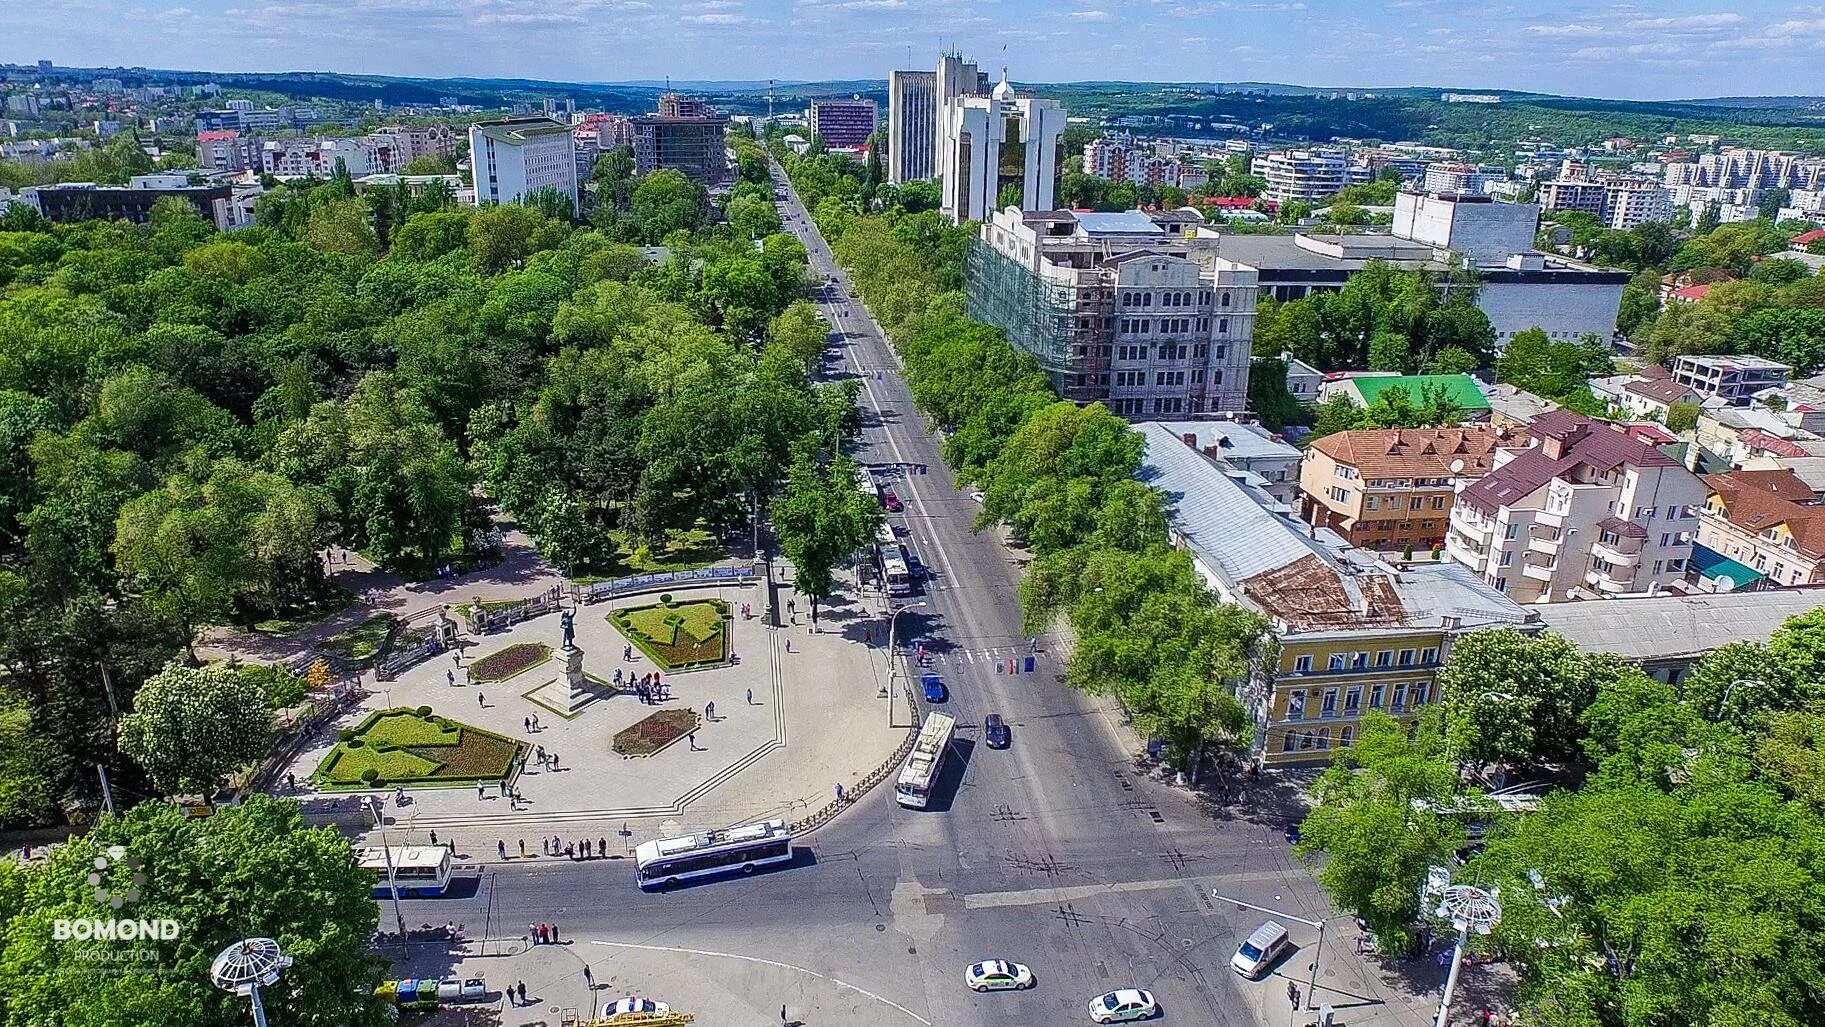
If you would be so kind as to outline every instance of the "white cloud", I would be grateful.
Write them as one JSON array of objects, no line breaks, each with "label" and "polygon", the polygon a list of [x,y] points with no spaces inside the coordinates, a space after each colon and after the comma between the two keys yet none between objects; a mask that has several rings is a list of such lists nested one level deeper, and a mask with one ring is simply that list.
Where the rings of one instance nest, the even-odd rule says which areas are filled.
[{"label": "white cloud", "polygon": [[1073,12],[1069,15],[1073,20],[1084,21],[1105,21],[1110,19],[1110,14],[1103,10],[1086,10]]},{"label": "white cloud", "polygon": [[1578,23],[1567,23],[1565,24],[1532,24],[1524,27],[1523,32],[1531,36],[1555,38],[1586,38],[1604,35],[1608,30],[1595,25]]},{"label": "white cloud", "polygon": [[747,23],[748,19],[740,15],[722,12],[711,12],[687,16],[681,19],[683,23],[705,25],[739,25]]},{"label": "white cloud", "polygon": [[1634,29],[1663,30],[1696,30],[1722,28],[1740,24],[1745,20],[1741,14],[1729,12],[1724,13],[1642,19],[1630,22],[1629,26]]}]

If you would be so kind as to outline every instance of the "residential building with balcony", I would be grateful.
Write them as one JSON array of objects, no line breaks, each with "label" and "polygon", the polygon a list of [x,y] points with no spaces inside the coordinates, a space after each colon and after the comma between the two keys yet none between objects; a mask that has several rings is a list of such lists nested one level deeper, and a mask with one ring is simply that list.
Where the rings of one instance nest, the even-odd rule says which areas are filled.
[{"label": "residential building with balcony", "polygon": [[1149,144],[1138,143],[1132,135],[1114,133],[1084,145],[1082,169],[1086,175],[1113,182],[1130,182],[1137,185],[1180,185],[1180,162],[1176,156],[1157,154]]},{"label": "residential building with balcony", "polygon": [[1459,491],[1451,510],[1446,554],[1518,602],[1533,603],[1656,592],[1684,579],[1706,493],[1704,482],[1663,451],[1615,426],[1562,409],[1536,417],[1529,430],[1536,444],[1528,448],[1499,450],[1493,471]]},{"label": "residential building with balcony", "polygon": [[401,167],[419,157],[450,158],[456,154],[456,134],[453,128],[445,123],[419,125],[395,125],[383,127],[370,134],[370,138],[385,141],[393,150],[397,164]]},{"label": "residential building with balcony", "polygon": [[401,166],[389,140],[366,137],[304,137],[295,139],[266,140],[261,144],[260,167],[265,174],[286,177],[313,177],[326,179],[333,176],[340,165],[349,176],[360,177],[371,174],[398,171]]},{"label": "residential building with balcony", "polygon": [[1310,523],[1333,530],[1358,547],[1374,550],[1413,548],[1423,550],[1443,545],[1456,490],[1492,471],[1498,448],[1525,446],[1526,433],[1482,426],[1454,428],[1368,429],[1341,432],[1318,439],[1306,448],[1298,476],[1304,504],[1302,517]]},{"label": "residential building with balcony", "polygon": [[1706,399],[1715,399],[1730,405],[1747,406],[1757,393],[1786,384],[1793,370],[1791,366],[1756,356],[1742,355],[1728,356],[1684,355],[1677,358],[1672,369],[1672,380]]},{"label": "residential building with balcony", "polygon": [[1061,396],[1082,403],[1102,401],[1114,412],[1138,420],[1241,411],[1245,408],[1255,308],[1255,281],[1251,271],[1195,250],[1183,232],[1171,231],[1145,212],[1075,213],[1068,211],[1021,211],[1009,206],[986,220],[966,253],[966,304],[971,318],[1003,328],[1013,346],[1033,355]]},{"label": "residential building with balcony", "polygon": [[1708,550],[1753,569],[1771,584],[1786,586],[1825,584],[1825,497],[1790,468],[1764,470],[1738,470],[1704,476],[1703,482],[1708,490],[1698,534],[1698,543]]},{"label": "residential building with balcony", "polygon": [[1228,681],[1255,722],[1254,760],[1265,767],[1327,761],[1334,751],[1354,743],[1366,712],[1375,709],[1409,722],[1440,697],[1436,675],[1456,638],[1466,632],[1497,626],[1530,627],[1529,613],[1465,568],[1448,562],[1397,566],[1353,547],[1332,531],[1300,523],[1268,495],[1175,436],[1169,425],[1146,425],[1142,479],[1162,491],[1169,501],[1173,542],[1189,554],[1199,578],[1223,600],[1244,606],[1267,619],[1275,644],[1262,646],[1246,680]]},{"label": "residential building with balcony", "polygon": [[1349,183],[1348,160],[1342,151],[1326,150],[1282,150],[1259,155],[1252,162],[1251,171],[1268,182],[1262,197],[1272,202],[1282,204],[1296,200],[1312,202],[1335,194]]}]

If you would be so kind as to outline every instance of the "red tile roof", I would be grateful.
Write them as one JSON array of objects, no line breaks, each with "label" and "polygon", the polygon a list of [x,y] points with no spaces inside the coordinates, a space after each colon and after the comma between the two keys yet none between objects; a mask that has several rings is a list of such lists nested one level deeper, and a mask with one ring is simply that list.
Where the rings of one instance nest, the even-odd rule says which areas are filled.
[{"label": "red tile roof", "polygon": [[1804,248],[1813,242],[1825,239],[1825,229],[1815,229],[1796,236],[1790,240],[1790,245],[1797,248]]},{"label": "red tile roof", "polygon": [[[1652,467],[1678,466],[1678,462],[1646,442],[1635,438],[1613,425],[1562,408],[1539,416],[1529,425],[1531,431],[1543,444],[1522,454],[1459,493],[1457,501],[1489,513],[1524,498],[1553,479],[1569,473],[1583,465],[1597,472],[1606,472],[1621,466]],[[1560,452],[1558,457],[1548,456],[1548,447]]]},{"label": "red tile roof", "polygon": [[1796,443],[1779,437],[1758,429],[1749,429],[1742,432],[1739,437],[1744,444],[1756,449],[1778,456],[1798,458],[1812,456],[1808,451]]},{"label": "red tile roof", "polygon": [[[1493,467],[1492,453],[1498,448],[1526,446],[1529,435],[1521,429],[1498,429],[1486,426],[1468,426],[1456,428],[1394,429],[1364,429],[1341,432],[1316,440],[1311,446],[1340,464],[1356,468],[1364,478],[1414,478],[1480,477]],[[1455,471],[1451,465],[1461,462],[1461,467]]]},{"label": "red tile roof", "polygon": [[1714,287],[1710,284],[1699,284],[1676,289],[1669,294],[1669,298],[1689,302],[1697,302],[1703,299]]},{"label": "red tile roof", "polygon": [[225,129],[223,130],[209,130],[199,131],[196,136],[197,141],[201,142],[224,141],[240,138],[239,130]]},{"label": "red tile roof", "polygon": [[1778,525],[1786,525],[1799,552],[1810,558],[1825,556],[1825,506],[1817,505],[1817,495],[1789,469],[1767,471],[1735,471],[1705,476],[1704,482],[1723,504],[1725,517],[1733,526],[1756,536]]}]

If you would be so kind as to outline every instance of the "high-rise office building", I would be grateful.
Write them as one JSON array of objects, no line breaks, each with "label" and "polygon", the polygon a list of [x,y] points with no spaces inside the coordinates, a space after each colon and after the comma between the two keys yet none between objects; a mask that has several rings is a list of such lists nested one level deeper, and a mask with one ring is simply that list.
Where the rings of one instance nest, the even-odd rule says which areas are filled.
[{"label": "high-rise office building", "polygon": [[866,145],[876,126],[876,106],[874,100],[833,98],[813,100],[810,107],[810,128],[828,148],[852,148]]},{"label": "high-rise office building", "polygon": [[[940,111],[939,174],[942,181],[943,211],[956,222],[984,220],[997,209],[1004,165],[1012,167],[1011,155],[1004,163],[1004,148],[1021,148],[1020,209],[1045,210],[1053,206],[1057,142],[1065,127],[1065,112],[1056,101],[1018,97],[1004,74],[1002,80],[988,97],[962,96],[949,98]],[[942,65],[938,77],[941,92],[945,78]]]},{"label": "high-rise office building", "polygon": [[891,71],[889,83],[889,125],[886,143],[888,180],[895,185],[931,178],[935,173],[936,122],[935,73],[930,71]]},{"label": "high-rise office building", "polygon": [[576,208],[578,192],[574,148],[570,126],[541,116],[475,124],[468,130],[477,204],[519,202],[529,195],[553,187]]}]

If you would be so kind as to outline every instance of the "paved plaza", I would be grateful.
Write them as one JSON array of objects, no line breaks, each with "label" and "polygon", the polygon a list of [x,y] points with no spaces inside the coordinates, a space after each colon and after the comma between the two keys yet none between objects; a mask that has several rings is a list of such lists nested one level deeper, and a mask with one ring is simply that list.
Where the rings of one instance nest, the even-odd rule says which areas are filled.
[{"label": "paved plaza", "polygon": [[[418,843],[431,838],[454,844],[465,862],[497,862],[503,842],[509,859],[542,858],[540,840],[555,836],[565,842],[610,840],[610,853],[625,854],[640,840],[775,817],[795,820],[833,800],[837,784],[849,788],[889,758],[906,735],[910,716],[898,696],[890,727],[882,628],[873,609],[839,597],[814,633],[798,598],[796,623],[765,627],[762,586],[672,589],[676,603],[716,597],[730,604],[732,665],[661,674],[670,697],[648,704],[630,690],[597,698],[568,718],[550,708],[565,692],[559,615],[546,615],[482,637],[463,636],[461,656],[437,657],[407,670],[396,680],[372,685],[367,701],[313,739],[289,768],[309,817],[339,824],[369,842]],[[555,769],[531,757],[511,780],[524,800],[516,803],[494,786],[407,787],[403,804],[388,785],[367,792],[315,791],[308,778],[336,743],[336,729],[353,725],[374,710],[423,705],[453,720],[507,736],[557,757]],[[658,669],[612,625],[607,617],[617,605],[638,606],[658,601],[656,593],[576,609],[575,638],[587,676],[604,681],[637,679]],[[688,709],[704,717],[695,734],[646,757],[624,758],[612,749],[614,735],[660,709]],[[500,682],[472,682],[468,671],[481,659],[517,643],[540,643],[552,648],[552,659]],[[368,793],[383,801],[385,824],[378,829],[358,805]]]}]

